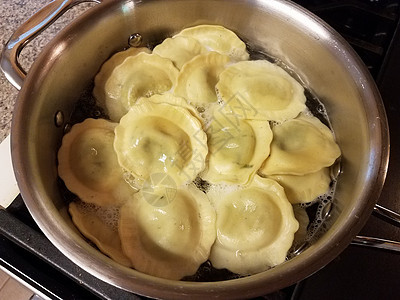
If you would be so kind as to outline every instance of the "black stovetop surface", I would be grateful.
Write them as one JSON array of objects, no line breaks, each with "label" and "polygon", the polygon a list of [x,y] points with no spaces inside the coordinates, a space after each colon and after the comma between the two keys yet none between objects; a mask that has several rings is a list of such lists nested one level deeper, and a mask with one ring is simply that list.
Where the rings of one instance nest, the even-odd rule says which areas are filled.
[{"label": "black stovetop surface", "polygon": [[[387,114],[391,136],[391,149],[389,167],[386,181],[378,204],[400,213],[400,148],[400,135],[396,133],[400,130],[400,88],[398,72],[400,68],[400,46],[399,1],[392,0],[348,1],[332,1],[306,0],[297,2],[303,5],[323,19],[343,35],[360,56],[369,69],[376,82],[381,94]],[[327,266],[301,283],[297,299],[311,300],[316,299],[400,299],[400,253],[379,250],[350,245],[346,250]],[[373,215],[361,231],[360,235],[378,237],[396,241],[400,241],[400,228],[389,224]]]},{"label": "black stovetop surface", "polygon": [[[396,133],[400,128],[400,83],[397,75],[400,68],[400,31],[399,20],[400,0],[374,0],[344,1],[300,0],[295,1],[319,16],[343,35],[364,61],[376,81],[384,102],[388,118],[391,135],[391,154],[387,179],[381,196],[378,203],[400,213],[400,136]],[[7,210],[0,210],[0,265],[12,272],[45,295],[52,299],[134,299],[138,297],[98,280],[71,262],[54,247],[41,232],[32,219],[20,195]],[[350,245],[345,251],[324,268],[300,283],[259,299],[298,299],[302,300],[327,299],[400,299],[400,254],[392,252]],[[400,228],[388,224],[377,217],[372,216],[359,234],[400,241]]]}]

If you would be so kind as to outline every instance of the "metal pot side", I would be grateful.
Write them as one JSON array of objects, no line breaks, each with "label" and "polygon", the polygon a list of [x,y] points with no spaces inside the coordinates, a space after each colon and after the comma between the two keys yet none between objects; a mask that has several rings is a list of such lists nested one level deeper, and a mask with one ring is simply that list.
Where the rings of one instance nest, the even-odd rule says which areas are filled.
[{"label": "metal pot side", "polygon": [[[28,75],[17,100],[12,127],[12,151],[15,170],[21,193],[33,217],[48,238],[69,258],[90,273],[109,283],[138,294],[159,298],[182,298],[189,295],[193,298],[247,298],[266,294],[294,283],[312,274],[324,266],[341,252],[362,227],[371,213],[383,184],[388,163],[389,141],[387,123],[383,105],[373,80],[360,60],[347,43],[325,23],[295,4],[285,1],[239,1],[217,0],[155,1],[107,1],[91,9],[65,29],[48,45],[34,64]],[[323,101],[329,114],[336,137],[343,153],[342,168],[331,216],[331,226],[319,240],[298,256],[266,272],[236,280],[201,283],[173,281],[152,277],[116,264],[85,242],[72,224],[57,182],[56,156],[63,133],[63,126],[55,126],[55,114],[61,111],[67,121],[81,92],[89,85],[102,64],[111,54],[126,47],[130,35],[138,32],[142,34],[144,43],[154,44],[188,26],[207,23],[222,25],[233,30],[248,43],[283,61],[295,71],[304,83]]]}]

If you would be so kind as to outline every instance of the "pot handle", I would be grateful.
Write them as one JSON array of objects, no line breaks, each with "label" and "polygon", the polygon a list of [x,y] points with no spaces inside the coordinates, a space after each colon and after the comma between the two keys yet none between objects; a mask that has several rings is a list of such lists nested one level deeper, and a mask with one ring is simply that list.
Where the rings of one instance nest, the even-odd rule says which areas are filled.
[{"label": "pot handle", "polygon": [[[396,241],[389,240],[371,237],[361,236],[357,236],[350,242],[354,245],[364,246],[368,247],[389,250],[394,251],[400,253],[400,242]],[[400,214],[382,206],[376,203],[373,213],[378,216],[383,218],[386,222],[398,227],[400,227]]]},{"label": "pot handle", "polygon": [[47,28],[67,11],[76,5],[85,2],[90,2],[101,3],[103,0],[54,0],[38,11],[16,30],[4,47],[1,54],[0,61],[0,68],[6,77],[14,87],[20,90],[25,78],[26,74],[18,60],[20,54],[23,48],[33,39]]}]

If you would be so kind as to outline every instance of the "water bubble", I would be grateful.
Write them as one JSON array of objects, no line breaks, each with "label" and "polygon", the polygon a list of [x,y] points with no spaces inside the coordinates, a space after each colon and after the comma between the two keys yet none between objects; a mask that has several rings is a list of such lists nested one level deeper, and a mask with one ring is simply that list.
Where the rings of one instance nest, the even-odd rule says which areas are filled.
[{"label": "water bubble", "polygon": [[330,171],[330,175],[332,180],[336,180],[341,173],[342,172],[341,167],[341,165],[340,160],[338,160],[331,166]]},{"label": "water bubble", "polygon": [[64,134],[68,133],[70,131],[72,127],[73,126],[69,123],[67,123],[66,125],[65,123],[64,130]]},{"label": "water bubble", "polygon": [[139,47],[141,45],[142,39],[142,35],[139,33],[135,33],[133,34],[129,37],[128,44],[132,47]]},{"label": "water bubble", "polygon": [[64,121],[64,115],[62,111],[57,111],[54,118],[55,118],[55,123],[56,127],[61,127],[63,125]]}]

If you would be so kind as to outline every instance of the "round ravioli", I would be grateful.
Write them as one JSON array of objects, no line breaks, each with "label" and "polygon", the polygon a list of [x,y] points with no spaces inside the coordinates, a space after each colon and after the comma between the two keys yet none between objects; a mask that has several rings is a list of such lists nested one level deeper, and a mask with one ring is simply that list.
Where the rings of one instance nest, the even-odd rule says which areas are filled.
[{"label": "round ravioli", "polygon": [[246,49],[246,45],[235,33],[228,29],[222,26],[216,25],[200,25],[198,26],[190,27],[183,30],[175,36],[182,36],[191,37],[195,39],[201,43],[207,50],[219,52],[219,53],[230,56],[234,60],[249,60],[249,55]]},{"label": "round ravioli", "polygon": [[139,97],[149,97],[155,94],[159,94],[171,90],[175,85],[179,70],[173,65],[172,61],[155,54],[139,53],[138,55],[126,58],[121,64],[114,69],[105,85],[105,93],[106,95],[105,104],[111,120],[118,122],[120,119],[136,101]]},{"label": "round ravioli", "polygon": [[331,130],[320,121],[317,117],[302,114],[297,118],[285,122],[272,128],[274,138],[271,144],[271,152],[260,171],[262,175],[290,174],[295,175],[302,175],[315,172],[325,167],[331,166],[340,155],[341,153],[339,148],[335,141]]},{"label": "round ravioli", "polygon": [[[111,75],[114,69],[123,62],[126,58],[137,55],[137,54],[143,52],[148,53],[152,52],[148,48],[143,47],[139,48],[129,48],[126,50],[118,52],[111,57],[102,65],[100,70],[95,77],[94,84],[93,94],[96,99],[98,105],[99,105],[105,109],[107,109],[106,104],[106,98],[105,85],[107,81]],[[118,111],[118,105],[112,108]],[[124,110],[121,105],[122,112]]]},{"label": "round ravioli", "polygon": [[330,176],[330,172],[329,168],[323,168],[316,172],[303,175],[292,175],[284,174],[267,176],[270,178],[278,182],[285,190],[288,199],[292,204],[301,203],[305,203],[310,202],[314,200],[319,196],[324,194],[328,192],[331,180]]},{"label": "round ravioli", "polygon": [[200,176],[209,182],[214,183],[226,182],[237,184],[247,184],[260,167],[269,154],[270,145],[272,138],[272,133],[268,121],[238,119],[228,115],[224,114],[219,111],[214,111],[214,118],[207,129],[209,153],[208,160],[208,169]]},{"label": "round ravioli", "polygon": [[197,56],[183,66],[182,70],[180,72],[177,80],[177,84],[174,90],[174,94],[182,97],[191,103],[197,105],[201,105],[215,102],[218,100],[215,89],[215,86],[218,81],[219,74],[224,70],[226,65],[229,61],[229,57],[215,52],[211,52],[207,54]]},{"label": "round ravioli", "polygon": [[154,206],[153,198],[141,192],[137,193],[134,200],[126,203],[121,209],[121,216],[119,226],[119,232],[122,243],[123,250],[130,259],[135,269],[144,273],[164,278],[177,280],[195,273],[200,265],[208,259],[211,247],[215,240],[216,235],[215,228],[215,212],[205,194],[192,185],[184,189],[176,189],[173,196],[160,193],[155,194],[165,197],[169,197],[170,201],[166,202],[163,206]]},{"label": "round ravioli", "polygon": [[302,111],[306,109],[305,100],[304,89],[299,83],[280,67],[265,60],[256,60],[254,61],[245,61],[239,62],[228,67],[220,74],[219,80],[216,86],[217,91],[227,113],[234,114],[249,119],[258,119],[276,121],[280,122],[289,119],[294,118]]},{"label": "round ravioli", "polygon": [[81,201],[71,202],[69,206],[69,212],[75,225],[83,235],[95,244],[102,252],[110,257],[117,262],[125,266],[130,267],[132,266],[131,262],[125,255],[122,250],[121,243],[118,232],[119,211],[119,207],[107,207],[107,208],[85,203]]},{"label": "round ravioli", "polygon": [[158,45],[153,49],[153,53],[157,54],[162,57],[170,59],[175,65],[180,70],[184,64],[189,61],[196,56],[207,52],[206,48],[201,45],[197,40],[188,36],[175,36],[177,37],[169,38],[165,39],[162,43]]},{"label": "round ravioli", "polygon": [[184,108],[162,103],[158,104],[149,102],[133,106],[127,114],[121,118],[120,124],[115,128],[115,136],[114,148],[117,154],[119,163],[135,177],[144,182],[149,179],[152,174],[163,173],[168,174],[175,182],[177,186],[191,181],[205,168],[205,159],[208,151],[206,135],[202,128],[201,122]]},{"label": "round ravioli", "polygon": [[138,99],[136,103],[138,105],[148,102],[150,102],[158,104],[165,103],[163,104],[168,104],[186,109],[203,124],[204,122],[203,118],[199,115],[199,113],[195,108],[195,107],[189,104],[184,98],[176,96],[170,93],[165,93],[163,94],[156,94],[148,98],[144,97]]},{"label": "round ravioli", "polygon": [[293,242],[294,234],[298,229],[299,225],[294,215],[292,206],[286,197],[283,189],[276,181],[256,176],[249,186],[231,192],[223,190],[210,190],[208,194],[215,207],[217,216],[216,222],[217,234],[216,241],[211,249],[210,260],[215,268],[226,268],[235,273],[245,275],[258,273],[285,261],[287,253]]},{"label": "round ravioli", "polygon": [[117,124],[103,119],[89,119],[74,125],[69,133],[64,136],[58,154],[58,172],[60,176],[69,190],[77,195],[82,201],[96,204],[101,206],[122,204],[128,198],[136,191],[124,180],[124,173],[118,162],[113,146],[114,140],[114,130]]}]

